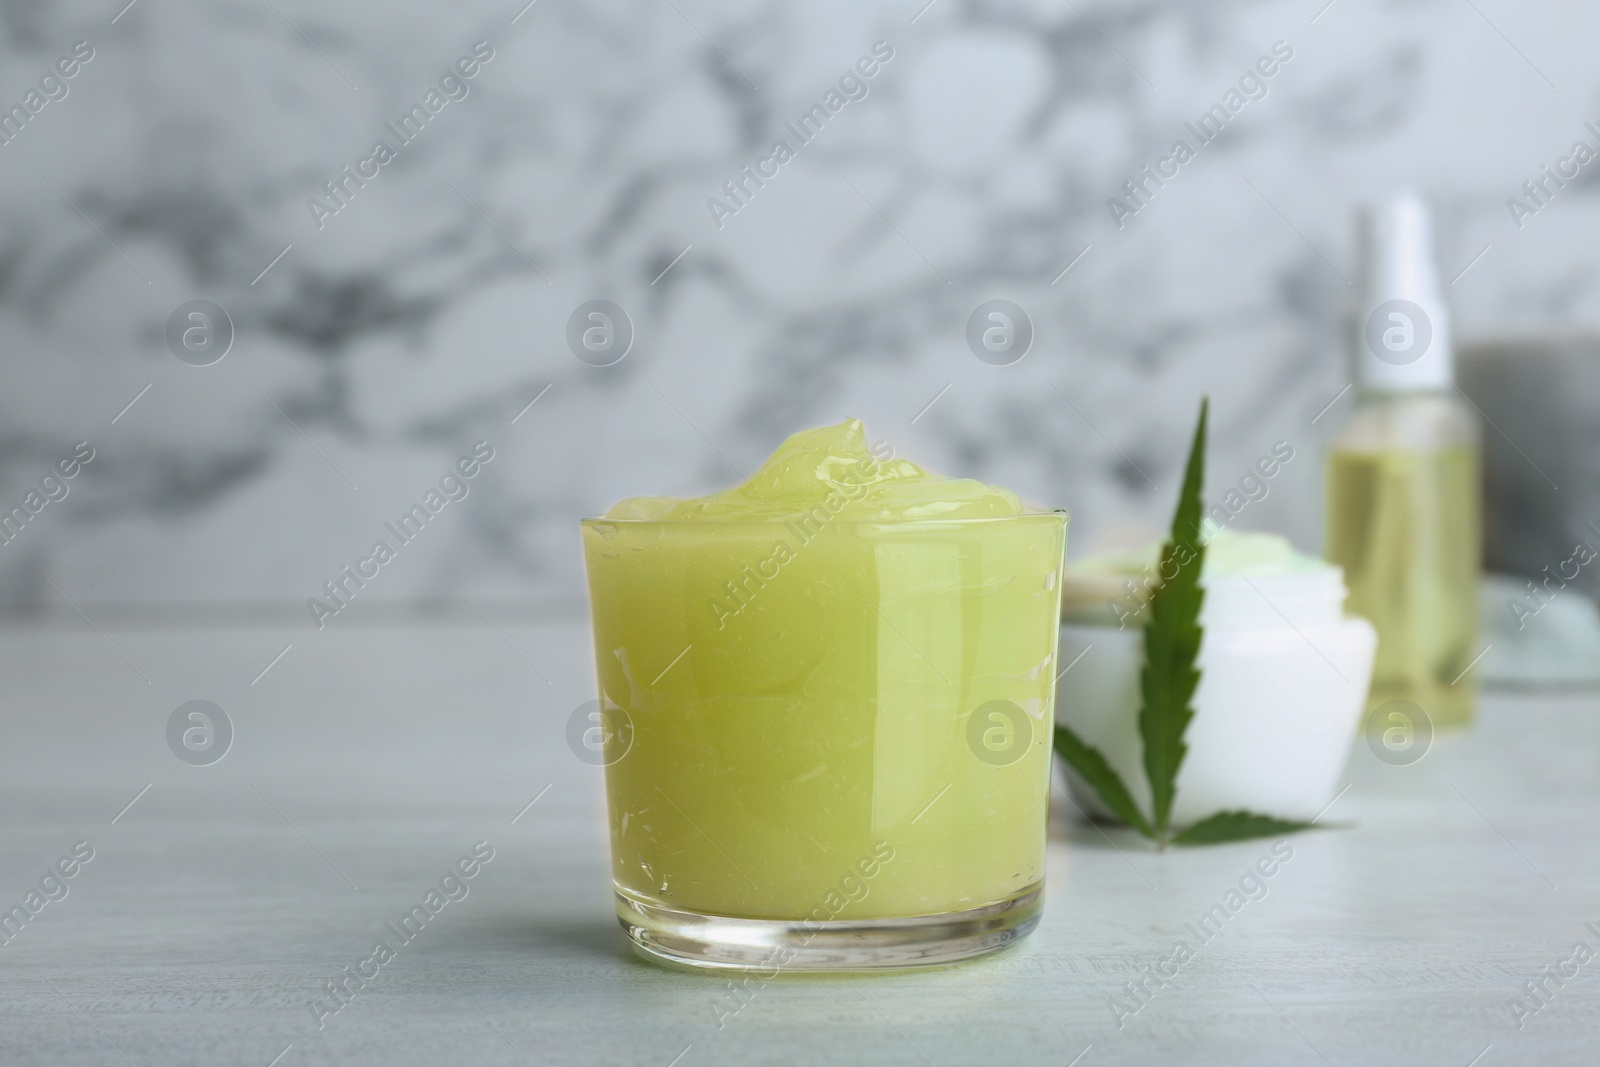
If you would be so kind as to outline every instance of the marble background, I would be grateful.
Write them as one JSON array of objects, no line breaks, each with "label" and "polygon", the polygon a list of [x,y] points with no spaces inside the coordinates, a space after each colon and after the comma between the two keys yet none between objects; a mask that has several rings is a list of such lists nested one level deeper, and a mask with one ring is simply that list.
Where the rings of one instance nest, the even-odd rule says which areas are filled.
[{"label": "marble background", "polygon": [[[96,449],[86,470],[0,552],[0,601],[10,609],[83,614],[296,611],[480,439],[496,459],[357,599],[352,616],[419,601],[544,609],[582,604],[576,521],[627,494],[706,492],[752,469],[789,431],[854,415],[903,455],[1073,510],[1072,555],[1165,522],[1199,394],[1214,398],[1213,497],[1280,439],[1297,457],[1238,521],[1320,545],[1320,444],[1349,409],[1340,345],[1357,205],[1409,184],[1433,198],[1460,337],[1588,329],[1600,314],[1595,166],[1518,228],[1505,203],[1600,118],[1599,9],[1574,2],[1043,0],[717,3],[707,0],[313,3],[301,0],[119,0],[93,4],[18,0],[0,7],[0,109],[13,107],[81,40],[95,55],[0,153],[0,507],[8,511],[79,440]],[[1120,229],[1106,203],[1281,40],[1294,52],[1255,100]],[[734,216],[714,222],[707,203],[881,40],[894,58]],[[307,200],[371,145],[481,40],[494,58],[335,215],[316,220]],[[1037,333],[1027,358],[1003,368],[977,360],[963,340],[968,315],[994,297],[1020,304]],[[580,362],[565,342],[568,316],[596,297],[624,307],[637,334],[626,359],[605,368]],[[222,361],[196,368],[168,350],[167,319],[194,298],[223,306],[236,334]]]}]

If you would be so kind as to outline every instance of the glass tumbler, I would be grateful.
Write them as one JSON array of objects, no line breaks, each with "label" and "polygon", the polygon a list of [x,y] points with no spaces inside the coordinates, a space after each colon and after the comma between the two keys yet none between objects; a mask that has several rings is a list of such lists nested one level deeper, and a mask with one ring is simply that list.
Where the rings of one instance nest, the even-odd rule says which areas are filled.
[{"label": "glass tumbler", "polygon": [[1068,515],[1048,512],[1001,518],[869,522],[811,518],[782,522],[587,520],[582,523],[595,641],[617,916],[637,948],[649,955],[698,967],[849,970],[941,963],[994,950],[1030,931],[1041,914],[1062,564]]}]

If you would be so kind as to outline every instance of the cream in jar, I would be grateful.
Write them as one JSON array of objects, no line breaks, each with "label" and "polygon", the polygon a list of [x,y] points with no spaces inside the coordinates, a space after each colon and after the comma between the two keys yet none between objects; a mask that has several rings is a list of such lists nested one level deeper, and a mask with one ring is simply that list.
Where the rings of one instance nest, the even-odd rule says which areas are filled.
[{"label": "cream in jar", "polygon": [[[1242,809],[1287,819],[1306,820],[1316,817],[1342,787],[1339,777],[1358,729],[1372,670],[1377,635],[1365,619],[1344,615],[1345,585],[1341,568],[1296,551],[1288,541],[1274,535],[1211,528],[1204,532],[1202,639],[1198,660],[1201,676],[1186,737],[1189,749],[1178,776],[1173,822],[1183,826],[1224,810]],[[1057,718],[1105,755],[1144,811],[1151,807],[1137,722],[1144,624],[1155,582],[1159,545],[1139,550],[1104,554],[1069,564],[1064,575],[1060,662],[1072,665],[1058,682]],[[1092,790],[1084,788],[1067,772],[1077,804],[1089,813],[1109,815]]]}]

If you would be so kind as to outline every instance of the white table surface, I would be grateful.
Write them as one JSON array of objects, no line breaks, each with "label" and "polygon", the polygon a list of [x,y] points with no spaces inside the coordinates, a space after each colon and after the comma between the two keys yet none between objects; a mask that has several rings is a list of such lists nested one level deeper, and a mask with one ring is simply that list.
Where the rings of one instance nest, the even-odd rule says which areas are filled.
[{"label": "white table surface", "polygon": [[[96,855],[0,954],[0,1064],[246,1065],[367,1064],[985,1064],[1472,1064],[1593,1064],[1600,1060],[1600,957],[1583,967],[1520,1031],[1506,1002],[1581,940],[1600,951],[1600,850],[1600,708],[1594,695],[1489,695],[1474,733],[1440,743],[1416,766],[1388,767],[1358,746],[1346,777],[1353,783],[1328,815],[1359,826],[1292,837],[1293,857],[1211,943],[1200,945],[1184,927],[1224,897],[1271,841],[1157,855],[1127,837],[1076,824],[1055,801],[1045,919],[1018,948],[952,968],[867,976],[779,976],[719,1030],[711,1002],[727,995],[726,978],[672,972],[633,958],[612,918],[600,770],[576,760],[564,741],[567,715],[594,690],[585,625],[381,627],[336,621],[327,627],[140,631],[0,630],[0,905],[9,910],[76,841],[89,840]],[[497,850],[462,901],[451,904],[320,1032],[308,1004],[480,838]],[[167,749],[165,723],[178,704],[199,697],[223,706],[237,729],[231,752],[214,766],[190,767]],[[1108,999],[1183,938],[1197,956],[1119,1030]]]}]

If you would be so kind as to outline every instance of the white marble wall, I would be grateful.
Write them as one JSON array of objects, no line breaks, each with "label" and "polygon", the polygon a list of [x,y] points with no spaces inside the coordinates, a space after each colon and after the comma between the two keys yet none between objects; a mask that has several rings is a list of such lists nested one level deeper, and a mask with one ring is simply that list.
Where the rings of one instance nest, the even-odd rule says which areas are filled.
[{"label": "white marble wall", "polygon": [[[718,3],[706,0],[436,4],[231,0],[118,0],[0,7],[0,108],[18,104],[80,40],[94,53],[0,152],[0,510],[8,509],[81,440],[96,456],[0,553],[0,598],[16,608],[142,602],[302,602],[364,552],[479,439],[496,457],[360,596],[370,603],[445,595],[569,604],[582,593],[575,520],[631,493],[698,493],[731,481],[794,429],[857,414],[903,455],[1073,509],[1073,551],[1164,521],[1199,393],[1214,398],[1213,496],[1280,438],[1297,457],[1240,522],[1319,543],[1319,442],[1344,409],[1310,422],[1345,385],[1337,340],[1351,266],[1353,206],[1406,182],[1429,192],[1441,211],[1442,259],[1456,305],[1461,336],[1589,325],[1600,311],[1594,170],[1587,169],[1518,229],[1505,202],[1600,119],[1593,51],[1600,11],[1579,3],[1154,0]],[[1120,229],[1106,203],[1281,40],[1293,57]],[[706,203],[881,41],[894,56],[720,229]],[[1014,366],[988,366],[966,348],[966,317],[990,298],[1014,300],[1034,321],[1034,349]],[[604,368],[579,361],[564,339],[572,310],[595,297],[622,305],[637,331],[627,358]],[[194,298],[225,307],[237,334],[220,363],[191,367],[168,350],[167,318]],[[407,145],[386,130],[482,40],[493,54]],[[319,227],[307,202],[344,165],[358,166],[382,138],[398,152]]]}]

